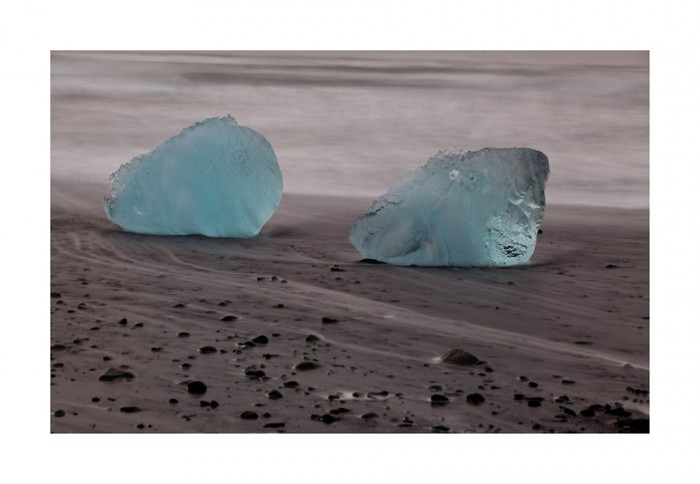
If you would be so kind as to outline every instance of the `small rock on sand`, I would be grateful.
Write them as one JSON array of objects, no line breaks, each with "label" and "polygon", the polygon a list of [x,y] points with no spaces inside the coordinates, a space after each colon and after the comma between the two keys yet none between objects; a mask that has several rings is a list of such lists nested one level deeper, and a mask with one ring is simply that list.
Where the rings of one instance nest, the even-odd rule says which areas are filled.
[{"label": "small rock on sand", "polygon": [[478,364],[480,361],[477,357],[472,354],[461,349],[453,349],[442,355],[441,360],[446,363],[465,366]]},{"label": "small rock on sand", "polygon": [[133,374],[129,372],[120,370],[113,368],[109,368],[104,374],[99,377],[99,381],[114,381],[123,379],[130,380],[134,378]]},{"label": "small rock on sand", "polygon": [[482,395],[478,393],[475,393],[467,395],[466,399],[467,403],[471,404],[472,405],[480,405],[485,402],[485,397]]},{"label": "small rock on sand", "polygon": [[226,315],[219,319],[222,321],[227,322],[234,321],[238,319],[236,316],[230,315]]},{"label": "small rock on sand", "polygon": [[328,317],[322,317],[322,323],[325,324],[329,324],[338,323],[339,321],[339,320],[334,318]]},{"label": "small rock on sand", "polygon": [[258,418],[258,414],[256,412],[250,411],[244,411],[240,416],[241,419],[252,420],[254,420]]},{"label": "small rock on sand", "polygon": [[445,405],[449,403],[449,398],[443,395],[439,394],[433,394],[431,397],[431,405],[436,406],[440,406]]},{"label": "small rock on sand", "polygon": [[311,361],[303,361],[299,363],[294,367],[294,368],[299,371],[308,371],[320,368],[321,365],[315,362]]},{"label": "small rock on sand", "polygon": [[267,344],[269,341],[267,337],[263,335],[262,335],[255,337],[252,341],[257,344]]},{"label": "small rock on sand", "polygon": [[200,381],[192,381],[188,383],[187,388],[188,392],[194,394],[204,394],[207,390],[207,385]]}]

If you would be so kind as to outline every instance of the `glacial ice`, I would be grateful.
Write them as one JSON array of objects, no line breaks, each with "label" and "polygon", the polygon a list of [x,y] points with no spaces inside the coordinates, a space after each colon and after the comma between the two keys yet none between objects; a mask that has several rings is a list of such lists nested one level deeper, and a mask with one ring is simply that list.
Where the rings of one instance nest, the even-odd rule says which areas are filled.
[{"label": "glacial ice", "polygon": [[254,130],[240,125],[230,115],[222,118],[210,118],[186,128],[148,154],[142,155],[123,165],[111,176],[111,196],[105,197],[104,206],[109,219],[127,231],[145,234],[177,235],[198,234],[214,237],[248,238],[256,235],[278,207],[282,192],[282,178],[275,154],[269,142]]},{"label": "glacial ice", "polygon": [[372,204],[369,211],[355,222],[351,229],[350,240],[363,257],[398,265],[435,266],[508,266],[528,262],[534,250],[538,231],[545,208],[545,185],[550,172],[548,158],[541,152],[527,148],[487,148],[474,152],[453,149],[438,152],[422,167],[412,172]]}]

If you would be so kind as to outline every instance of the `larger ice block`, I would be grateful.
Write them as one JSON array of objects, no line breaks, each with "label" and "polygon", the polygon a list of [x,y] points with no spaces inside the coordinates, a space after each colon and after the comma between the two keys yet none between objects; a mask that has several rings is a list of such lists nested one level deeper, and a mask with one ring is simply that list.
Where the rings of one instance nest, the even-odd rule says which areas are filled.
[{"label": "larger ice block", "polygon": [[137,233],[175,235],[198,234],[214,237],[248,238],[256,235],[278,207],[282,192],[282,178],[275,154],[269,142],[254,130],[241,126],[230,116],[208,119],[187,128],[148,154],[142,155],[123,165],[111,176],[111,195],[105,198],[104,205],[108,218],[128,231]]}]

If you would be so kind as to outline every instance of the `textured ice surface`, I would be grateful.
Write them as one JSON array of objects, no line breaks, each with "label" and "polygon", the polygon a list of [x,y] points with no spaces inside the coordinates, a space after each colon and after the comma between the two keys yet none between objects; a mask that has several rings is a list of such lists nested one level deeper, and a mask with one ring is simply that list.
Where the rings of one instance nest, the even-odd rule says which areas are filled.
[{"label": "textured ice surface", "polygon": [[137,233],[174,235],[201,234],[208,236],[245,238],[255,236],[277,208],[282,194],[282,179],[276,156],[269,142],[260,134],[249,128],[238,125],[233,117],[208,119],[187,128],[151,152],[137,157],[120,167],[110,178],[112,195],[105,198],[105,210],[108,218],[126,230]]},{"label": "textured ice surface", "polygon": [[527,148],[489,148],[474,152],[456,150],[440,151],[422,167],[408,175],[387,193],[374,202],[369,211],[355,222],[351,231],[350,240],[363,257],[400,265],[437,266],[502,266],[520,264],[529,260],[535,248],[537,234],[545,208],[544,188],[549,174],[549,161],[543,153]]}]

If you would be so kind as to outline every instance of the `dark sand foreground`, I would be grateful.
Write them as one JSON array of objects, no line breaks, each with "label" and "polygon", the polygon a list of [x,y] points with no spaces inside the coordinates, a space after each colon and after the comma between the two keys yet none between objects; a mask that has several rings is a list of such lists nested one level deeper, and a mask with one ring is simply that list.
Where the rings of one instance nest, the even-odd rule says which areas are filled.
[{"label": "dark sand foreground", "polygon": [[[258,238],[248,240],[147,236],[126,233],[106,219],[101,205],[108,186],[52,182],[51,237],[51,431],[57,432],[648,432],[649,394],[649,211],[548,206],[535,254],[529,266],[503,269],[410,268],[362,263],[347,237],[352,222],[368,208],[372,200],[285,195],[279,209]],[[466,367],[444,363],[438,357],[456,347],[475,354],[482,363]],[[187,392],[191,381],[205,382],[205,394]],[[305,361],[317,362],[317,368],[296,371],[293,366]],[[447,398],[447,404],[430,404],[433,394]],[[114,381],[101,381],[104,374],[115,376]]]}]

